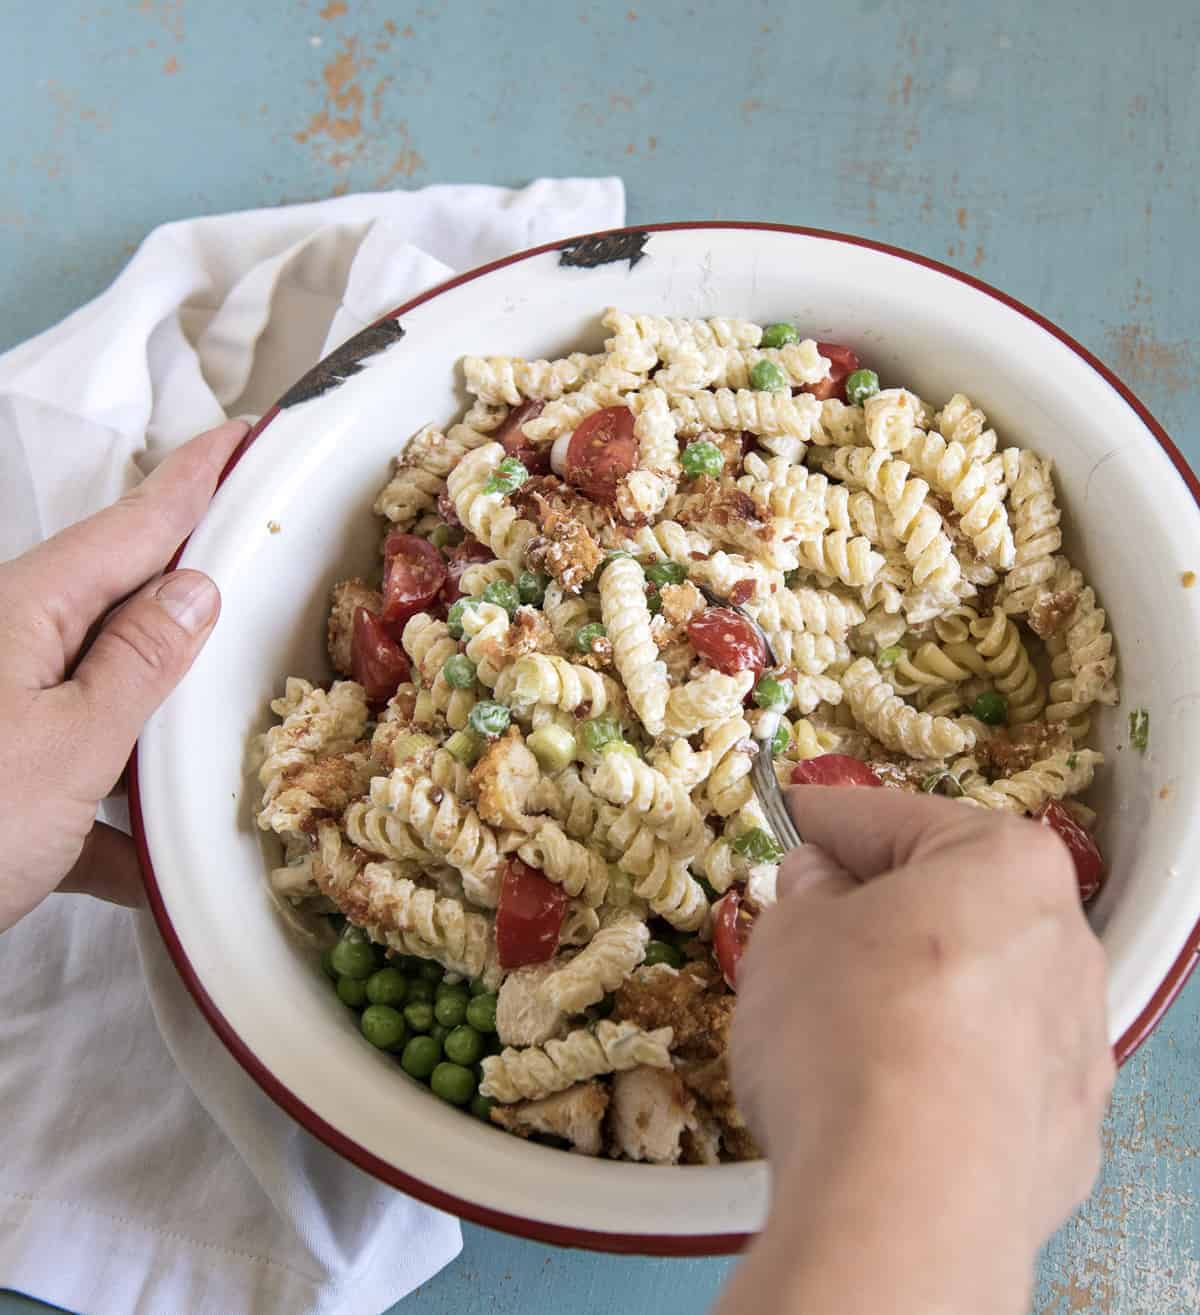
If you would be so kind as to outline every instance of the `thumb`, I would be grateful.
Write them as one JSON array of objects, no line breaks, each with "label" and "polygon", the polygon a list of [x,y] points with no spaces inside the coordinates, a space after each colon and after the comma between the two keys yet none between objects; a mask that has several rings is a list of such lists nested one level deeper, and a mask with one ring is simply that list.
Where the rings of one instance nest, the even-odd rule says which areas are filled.
[{"label": "thumb", "polygon": [[831,856],[815,844],[806,843],[788,852],[784,858],[778,874],[777,887],[778,898],[802,896],[840,895],[856,889],[860,884]]},{"label": "thumb", "polygon": [[211,632],[220,610],[220,591],[204,573],[182,569],[146,586],[109,617],[76,669],[69,684],[83,704],[82,715],[86,724],[81,736],[85,749],[75,758],[86,779],[77,783],[89,797],[102,798],[118,779],[146,719],[161,704],[187,672]]}]

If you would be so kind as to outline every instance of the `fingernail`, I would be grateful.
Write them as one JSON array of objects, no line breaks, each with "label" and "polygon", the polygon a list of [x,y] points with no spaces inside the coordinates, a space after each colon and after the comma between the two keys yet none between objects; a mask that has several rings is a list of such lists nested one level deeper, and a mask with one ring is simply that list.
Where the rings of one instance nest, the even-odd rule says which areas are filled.
[{"label": "fingernail", "polygon": [[215,617],[219,599],[218,591],[212,581],[200,572],[182,571],[171,576],[161,584],[155,595],[158,602],[173,620],[189,634],[196,634],[208,627]]}]

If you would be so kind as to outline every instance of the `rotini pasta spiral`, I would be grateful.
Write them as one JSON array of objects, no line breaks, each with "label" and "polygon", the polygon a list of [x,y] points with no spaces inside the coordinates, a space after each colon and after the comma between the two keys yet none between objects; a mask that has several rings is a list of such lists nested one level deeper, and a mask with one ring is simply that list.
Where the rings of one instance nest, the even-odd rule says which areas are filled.
[{"label": "rotini pasta spiral", "polygon": [[676,419],[678,434],[686,436],[712,429],[741,429],[762,435],[793,435],[806,442],[819,427],[820,403],[809,394],[791,395],[785,391],[776,393],[742,389],[719,389],[714,392],[703,392],[672,397],[672,413]]},{"label": "rotini pasta spiral", "polygon": [[894,453],[903,450],[917,430],[921,404],[919,399],[905,389],[891,388],[878,391],[863,403],[864,425],[867,442],[873,449]]},{"label": "rotini pasta spiral", "polygon": [[598,907],[604,900],[609,880],[607,863],[583,845],[567,836],[556,822],[545,821],[517,851],[520,858],[529,865],[542,871],[548,879],[563,887],[570,895],[581,898],[590,907]]},{"label": "rotini pasta spiral", "polygon": [[1054,556],[1061,548],[1060,512],[1055,498],[1050,463],[1028,449],[1020,453],[1018,477],[1009,494],[1015,546],[1014,564],[1005,579],[1003,605],[1009,615],[1023,615],[1029,612],[1054,573]]},{"label": "rotini pasta spiral", "polygon": [[830,371],[830,362],[820,355],[816,341],[808,339],[776,349],[747,348],[730,346],[682,347],[667,350],[668,367],[656,376],[656,382],[669,393],[688,393],[707,388],[746,389],[752,387],[751,372],[756,364],[765,360],[779,367],[791,387],[818,383],[827,378]]},{"label": "rotini pasta spiral", "polygon": [[644,573],[636,561],[628,557],[617,557],[604,568],[600,577],[599,589],[604,625],[613,649],[613,661],[623,681],[628,699],[649,735],[656,736],[663,731],[669,687],[666,667],[659,657],[651,632],[651,619],[646,600]]},{"label": "rotini pasta spiral", "polygon": [[896,533],[906,545],[906,555],[913,572],[913,584],[946,591],[953,588],[961,573],[940,517],[927,501],[929,487],[924,480],[911,478],[908,463],[892,457],[884,450],[857,448],[839,448],[831,451],[825,464],[826,472],[852,486],[865,488],[884,503],[892,516]]},{"label": "rotini pasta spiral", "polygon": [[872,549],[870,540],[863,536],[850,536],[844,531],[832,530],[816,538],[803,542],[799,547],[800,562],[809,569],[830,581],[835,580],[852,587],[868,586],[876,577],[884,565],[884,557]]},{"label": "rotini pasta spiral", "polygon": [[737,482],[737,487],[750,496],[772,516],[789,522],[788,534],[797,538],[809,538],[822,532],[828,524],[821,488],[812,484],[816,478],[825,483],[821,477],[815,477],[804,467],[793,464],[783,457],[775,457],[766,462],[755,453],[749,453],[743,463],[745,473]]},{"label": "rotini pasta spiral", "polygon": [[534,654],[520,659],[502,671],[495,687],[496,697],[517,711],[528,710],[539,704],[548,705],[568,713],[576,712],[582,708],[587,716],[621,715],[625,707],[625,700],[620,688],[611,678],[590,668],[555,656]]},{"label": "rotini pasta spiral", "polygon": [[976,648],[997,691],[1008,700],[1008,720],[1014,724],[1022,724],[1036,719],[1045,707],[1046,694],[1030,661],[1016,626],[1000,608],[996,608],[991,617],[980,619],[971,624],[971,633],[976,642]]},{"label": "rotini pasta spiral", "polygon": [[498,897],[500,852],[495,834],[479,818],[474,809],[461,803],[451,793],[420,774],[420,764],[405,764],[385,776],[375,777],[371,785],[371,802],[389,810],[409,825],[430,851],[463,873],[464,888],[473,902],[487,908],[494,908]]},{"label": "rotini pasta spiral", "polygon": [[477,680],[487,688],[494,687],[505,662],[502,642],[509,629],[509,617],[505,609],[496,604],[481,601],[476,607],[467,609],[462,615],[462,625],[466,647],[466,655],[475,666]]},{"label": "rotini pasta spiral", "polygon": [[537,531],[533,524],[520,518],[515,510],[500,493],[486,493],[484,489],[505,456],[504,448],[499,444],[490,442],[469,453],[450,474],[447,481],[447,488],[460,521],[482,543],[486,544],[497,557],[508,560],[516,570],[521,568],[526,547]]},{"label": "rotini pasta spiral", "polygon": [[544,1046],[531,1046],[521,1049],[508,1048],[483,1060],[480,1093],[502,1103],[539,1099],[601,1074],[630,1069],[643,1065],[668,1069],[671,1065],[669,1049],[674,1034],[670,1028],[647,1032],[632,1023],[603,1020],[592,1029],[582,1028],[571,1032],[564,1038],[547,1041]]},{"label": "rotini pasta spiral", "polygon": [[599,763],[588,783],[595,794],[612,804],[626,807],[639,816],[645,825],[670,846],[673,856],[690,856],[698,851],[702,841],[704,826],[703,820],[688,796],[687,790],[632,754],[612,749],[601,754]]},{"label": "rotini pasta spiral", "polygon": [[763,332],[758,325],[742,320],[720,317],[705,320],[649,315],[632,315],[610,307],[602,318],[602,325],[621,338],[642,343],[655,350],[656,355],[681,349],[696,350],[712,346],[729,347],[757,347]]},{"label": "rotini pasta spiral", "polygon": [[981,777],[964,785],[963,801],[994,809],[1023,812],[1034,812],[1049,800],[1080,792],[1091,783],[1095,767],[1103,761],[1103,755],[1091,749],[1057,752],[1010,777],[1001,778],[989,784]]},{"label": "rotini pasta spiral", "polygon": [[516,406],[525,400],[555,400],[580,382],[589,360],[586,354],[578,353],[562,359],[530,361],[515,357],[496,356],[484,358],[467,355],[462,361],[467,390],[486,402]]},{"label": "rotini pasta spiral", "polygon": [[601,1000],[606,993],[616,990],[642,961],[650,932],[641,918],[633,914],[622,914],[596,932],[586,947],[564,965],[545,979],[539,988],[539,993],[565,1014],[577,1014]]},{"label": "rotini pasta spiral", "polygon": [[975,743],[975,732],[946,718],[934,718],[903,703],[869,658],[860,658],[842,676],[842,686],[854,716],[872,735],[888,748],[918,758],[942,758],[961,753]]},{"label": "rotini pasta spiral", "polygon": [[399,952],[434,959],[449,970],[470,977],[480,977],[493,990],[503,976],[498,959],[491,919],[471,912],[456,900],[442,898],[398,875],[394,864],[365,862],[344,844],[337,827],[328,821],[319,827],[317,858],[313,865],[314,878],[322,891],[352,922],[366,930],[372,939]]},{"label": "rotini pasta spiral", "polygon": [[730,677],[717,671],[708,671],[685,684],[671,689],[667,703],[665,729],[672,736],[691,736],[709,726],[725,720],[737,712],[754,682],[753,674],[747,670]]}]

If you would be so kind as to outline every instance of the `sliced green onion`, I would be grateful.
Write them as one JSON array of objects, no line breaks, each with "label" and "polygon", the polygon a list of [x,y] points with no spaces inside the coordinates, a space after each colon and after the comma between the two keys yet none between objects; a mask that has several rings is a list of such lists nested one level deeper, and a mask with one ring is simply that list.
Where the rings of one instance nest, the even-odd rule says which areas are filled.
[{"label": "sliced green onion", "polygon": [[1131,712],[1129,717],[1130,737],[1131,746],[1144,754],[1148,746],[1149,736],[1149,714],[1147,709],[1139,708]]},{"label": "sliced green onion", "polygon": [[733,839],[732,846],[734,850],[754,863],[778,863],[783,857],[784,851],[775,839],[764,829],[756,827],[743,832]]},{"label": "sliced green onion", "polygon": [[645,569],[646,578],[660,587],[666,584],[679,584],[686,580],[688,575],[687,569],[680,564],[672,561],[650,563]]},{"label": "sliced green onion", "polygon": [[888,667],[893,665],[903,656],[904,652],[903,648],[899,646],[888,646],[879,651],[877,662],[880,667]]},{"label": "sliced green onion", "polygon": [[500,461],[494,473],[483,486],[483,494],[501,494],[507,496],[521,486],[529,477],[529,472],[522,462],[514,457],[506,457]]}]

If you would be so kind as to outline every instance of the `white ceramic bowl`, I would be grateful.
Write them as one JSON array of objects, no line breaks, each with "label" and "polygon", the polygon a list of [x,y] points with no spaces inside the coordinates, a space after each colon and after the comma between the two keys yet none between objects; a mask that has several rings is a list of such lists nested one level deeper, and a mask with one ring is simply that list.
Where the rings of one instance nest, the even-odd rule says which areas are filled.
[{"label": "white ceramic bowl", "polygon": [[[213,575],[225,598],[221,623],[189,677],[148,726],[137,751],[133,800],[152,903],[169,950],[201,1009],[251,1076],[310,1131],[378,1177],[468,1218],[544,1239],[610,1249],[697,1254],[732,1249],[762,1223],[768,1192],[765,1165],[669,1168],[584,1159],[502,1136],[442,1104],[398,1073],[394,1062],[365,1044],[306,954],[285,933],[268,895],[243,753],[288,673],[325,678],[324,623],[329,586],[371,563],[378,535],[369,506],[402,442],[424,421],[447,422],[463,403],[454,362],[465,353],[553,356],[600,342],[599,315],[610,303],[636,311],[794,321],[811,337],[850,343],[881,376],[939,401],[962,389],[983,407],[1002,439],[1052,455],[1067,512],[1069,552],[1095,586],[1118,640],[1123,707],[1096,719],[1107,762],[1093,796],[1112,876],[1091,914],[1110,956],[1109,1031],[1122,1059],[1146,1036],[1182,983],[1196,955],[1200,889],[1191,869],[1200,850],[1200,589],[1185,591],[1180,573],[1200,567],[1200,486],[1147,410],[1095,359],[1054,326],[981,282],[920,257],[854,238],[763,225],[675,225],[531,251],[458,278],[404,306],[308,377],[258,426],[181,559]],[[1144,757],[1126,746],[1127,710],[1148,707],[1152,739]]]}]

